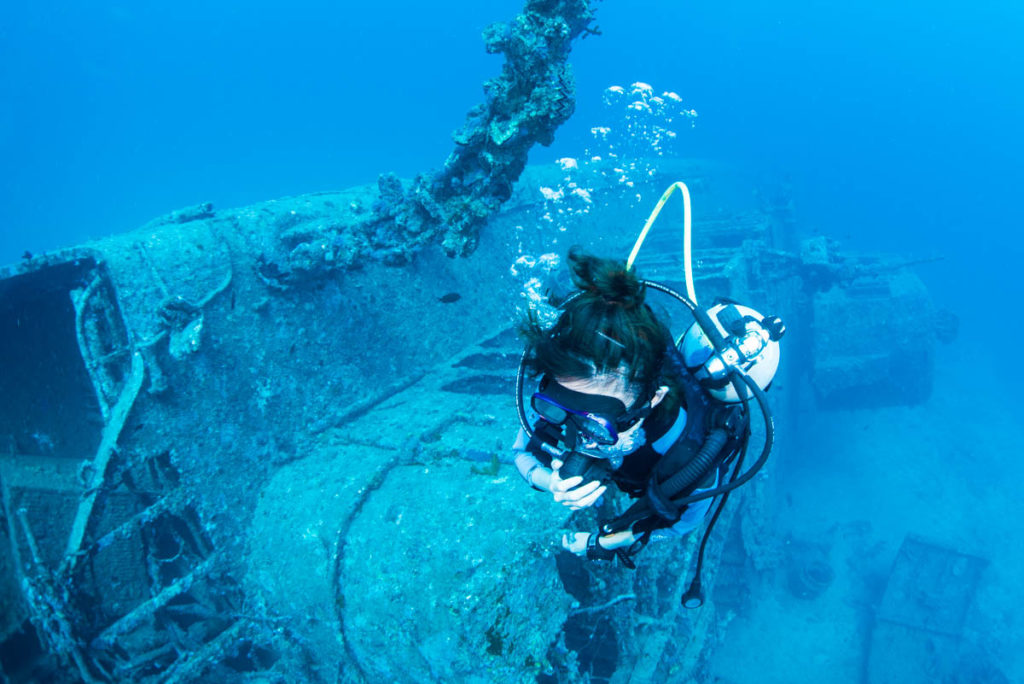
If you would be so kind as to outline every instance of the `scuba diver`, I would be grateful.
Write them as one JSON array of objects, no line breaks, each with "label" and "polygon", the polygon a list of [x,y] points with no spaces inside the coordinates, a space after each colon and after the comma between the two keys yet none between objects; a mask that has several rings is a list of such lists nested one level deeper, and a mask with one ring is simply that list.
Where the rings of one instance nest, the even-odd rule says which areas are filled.
[{"label": "scuba diver", "polygon": [[[516,469],[529,485],[575,511],[598,505],[612,484],[635,502],[615,519],[599,521],[599,530],[564,535],[562,545],[567,551],[594,560],[620,560],[626,567],[635,568],[634,557],[651,541],[685,536],[697,528],[714,508],[700,546],[694,579],[682,602],[691,608],[703,604],[700,573],[708,537],[731,491],[753,477],[767,459],[773,440],[772,421],[765,394],[779,364],[779,339],[785,330],[781,320],[731,301],[720,301],[705,310],[696,304],[690,265],[689,193],[683,183],[676,183],[662,196],[626,262],[599,258],[572,248],[567,256],[575,292],[561,303],[558,320],[547,329],[531,314],[522,331],[527,340],[517,379],[517,407],[522,427],[514,445]],[[641,245],[663,205],[675,189],[682,189],[685,207],[684,255],[688,296],[638,276],[632,266]],[[695,320],[678,342],[646,301],[648,290],[658,290],[682,302]],[[762,453],[747,469],[743,467],[750,435],[751,406],[757,403],[766,426]],[[527,399],[524,387],[527,375],[538,383]]]}]

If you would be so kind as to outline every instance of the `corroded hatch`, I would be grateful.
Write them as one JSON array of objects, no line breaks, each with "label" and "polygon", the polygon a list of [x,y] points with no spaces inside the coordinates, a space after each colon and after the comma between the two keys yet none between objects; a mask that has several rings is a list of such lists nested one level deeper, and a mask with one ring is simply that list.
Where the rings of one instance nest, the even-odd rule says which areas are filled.
[{"label": "corroded hatch", "polygon": [[967,672],[966,662],[978,660],[961,652],[964,646],[961,638],[969,610],[987,564],[986,560],[911,535],[905,539],[897,556],[873,627],[867,664],[867,680],[873,684],[893,683],[908,684],[943,681],[954,674]]}]

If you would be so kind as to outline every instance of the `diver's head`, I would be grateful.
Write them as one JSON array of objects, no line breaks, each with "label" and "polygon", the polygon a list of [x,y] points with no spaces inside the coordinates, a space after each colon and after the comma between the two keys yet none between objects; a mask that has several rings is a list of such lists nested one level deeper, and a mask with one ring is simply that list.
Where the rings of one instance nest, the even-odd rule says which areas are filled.
[{"label": "diver's head", "polygon": [[521,329],[528,344],[526,363],[533,375],[586,380],[606,376],[621,376],[625,384],[625,392],[652,396],[660,381],[666,350],[673,345],[671,333],[645,302],[645,287],[640,278],[621,261],[594,257],[572,248],[568,259],[574,283],[580,290],[561,304],[562,311],[554,325],[546,329],[532,315]]},{"label": "diver's head", "polygon": [[[610,448],[621,443],[620,436],[627,437],[667,394],[669,385],[661,381],[666,350],[673,344],[671,333],[645,302],[645,288],[640,278],[621,261],[597,258],[572,248],[568,256],[574,284],[581,290],[564,302],[557,322],[549,329],[543,329],[535,318],[530,318],[522,330],[529,344],[524,363],[534,376],[543,378],[538,394],[549,399],[543,405],[549,415],[539,411],[545,420],[565,425],[567,434],[574,431],[583,442]],[[585,420],[588,413],[601,420]]]}]

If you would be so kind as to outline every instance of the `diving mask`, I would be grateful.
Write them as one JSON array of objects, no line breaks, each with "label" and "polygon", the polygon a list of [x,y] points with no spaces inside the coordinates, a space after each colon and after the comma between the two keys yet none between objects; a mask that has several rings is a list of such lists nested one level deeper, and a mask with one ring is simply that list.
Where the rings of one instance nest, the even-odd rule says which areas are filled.
[{"label": "diving mask", "polygon": [[531,406],[544,421],[565,427],[568,446],[575,449],[576,436],[593,445],[606,446],[615,445],[619,440],[620,434],[630,429],[650,414],[651,410],[649,401],[641,408],[628,409],[622,401],[610,396],[584,393],[570,390],[546,375],[537,392],[532,395]]}]

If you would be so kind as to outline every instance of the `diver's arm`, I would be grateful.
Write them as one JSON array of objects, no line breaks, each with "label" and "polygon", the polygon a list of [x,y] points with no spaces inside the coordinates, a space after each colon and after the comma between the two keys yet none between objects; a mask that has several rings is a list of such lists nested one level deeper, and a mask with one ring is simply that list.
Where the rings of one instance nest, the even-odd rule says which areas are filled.
[{"label": "diver's arm", "polygon": [[614,533],[610,535],[602,536],[598,538],[598,544],[602,547],[610,550],[630,546],[637,540],[631,530]]},{"label": "diver's arm", "polygon": [[529,440],[524,430],[521,429],[513,445],[513,449],[516,453],[514,461],[518,471],[523,478],[534,489],[551,493],[555,501],[575,510],[594,505],[606,491],[607,487],[596,480],[583,484],[583,478],[579,476],[563,479],[559,477],[558,470],[562,463],[557,459],[552,460],[550,468],[545,466],[527,447]]},{"label": "diver's arm", "polygon": [[575,510],[594,505],[608,488],[596,480],[584,484],[581,476],[564,479],[560,478],[557,470],[560,462],[556,460],[552,463],[554,470],[545,467],[533,454],[524,451],[517,454],[515,461],[517,469],[522,477],[534,489],[551,493],[555,501]]},{"label": "diver's arm", "polygon": [[[618,548],[632,546],[637,540],[633,533],[629,530],[598,537],[596,544],[605,550],[611,551]],[[581,532],[563,536],[562,545],[568,551],[581,556],[586,555],[591,533]]]},{"label": "diver's arm", "polygon": [[530,486],[539,491],[550,491],[551,469],[543,465],[535,455],[528,450],[529,439],[524,429],[520,429],[512,447],[515,454],[514,462],[519,473]]},{"label": "diver's arm", "polygon": [[565,479],[560,478],[557,472],[562,463],[556,459],[552,461],[552,468],[548,468],[532,453],[526,449],[527,440],[524,431],[520,431],[513,448],[516,453],[514,462],[519,473],[530,486],[537,490],[551,493],[555,501],[575,510],[594,505],[606,491],[607,487],[596,480],[583,484],[583,478],[578,476]]},{"label": "diver's arm", "polygon": [[519,451],[515,457],[515,464],[519,473],[530,486],[540,491],[551,491],[550,486],[552,471],[544,466],[535,456],[527,451]]}]

